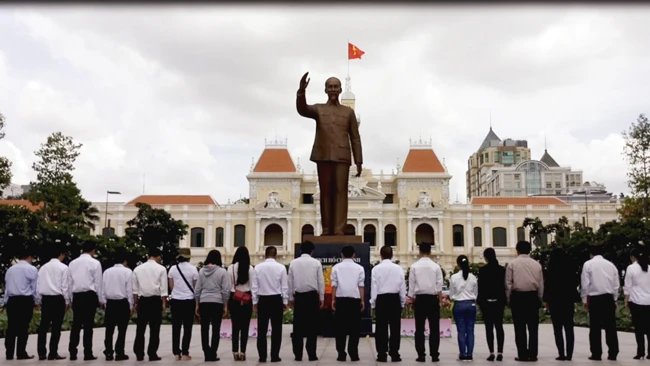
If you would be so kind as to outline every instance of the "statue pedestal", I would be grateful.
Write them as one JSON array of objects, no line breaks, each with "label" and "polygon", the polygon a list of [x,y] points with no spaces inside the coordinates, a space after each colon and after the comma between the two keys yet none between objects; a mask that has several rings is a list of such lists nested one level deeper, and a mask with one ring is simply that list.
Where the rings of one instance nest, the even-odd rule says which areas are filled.
[{"label": "statue pedestal", "polygon": [[[363,243],[360,236],[306,236],[303,240],[309,240],[313,242],[316,247],[312,256],[320,261],[323,267],[325,287],[325,299],[323,308],[320,312],[319,323],[319,334],[325,337],[334,337],[334,313],[331,309],[332,290],[331,285],[331,272],[334,265],[342,261],[341,251],[344,246],[351,246],[355,249],[356,257],[354,260],[364,268],[365,274],[365,297],[363,300],[365,303],[365,308],[362,313],[360,325],[360,332],[362,337],[373,334],[372,327],[372,320],[369,301],[370,297],[371,274],[370,269],[370,247],[369,243]],[[294,253],[296,258],[301,257],[300,247],[300,243],[296,243]]]},{"label": "statue pedestal", "polygon": [[310,241],[315,244],[360,244],[364,242],[362,236],[353,235],[333,236],[321,236],[305,235],[303,239],[305,241]]}]

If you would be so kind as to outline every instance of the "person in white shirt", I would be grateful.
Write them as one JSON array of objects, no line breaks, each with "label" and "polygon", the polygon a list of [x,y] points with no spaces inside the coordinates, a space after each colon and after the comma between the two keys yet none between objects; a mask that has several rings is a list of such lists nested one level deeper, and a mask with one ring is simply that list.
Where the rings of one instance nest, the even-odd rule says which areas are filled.
[{"label": "person in white shirt", "polygon": [[[37,303],[41,304],[41,318],[38,330],[38,334],[37,345],[39,360],[62,360],[66,357],[58,355],[58,347],[61,334],[61,328],[65,315],[70,308],[71,299],[70,298],[68,273],[69,267],[61,262],[66,258],[67,248],[63,245],[55,245],[54,252],[51,260],[40,267],[38,274],[37,285],[38,299]],[[49,354],[46,347],[47,337],[47,333],[51,326],[51,335],[49,345]]]},{"label": "person in white shirt", "polygon": [[440,326],[440,310],[442,299],[443,276],[442,271],[439,265],[430,259],[432,244],[424,242],[419,245],[419,251],[420,259],[411,265],[409,272],[408,287],[408,302],[413,304],[415,323],[415,332],[414,336],[415,346],[417,354],[416,362],[425,362],[426,358],[425,341],[425,322],[428,321],[429,329],[429,345],[431,357],[433,362],[439,362]]},{"label": "person in white shirt", "polygon": [[615,265],[602,257],[602,248],[592,244],[589,249],[591,259],[584,263],[581,275],[581,295],[585,308],[589,313],[589,339],[591,355],[590,360],[602,360],[601,329],[605,329],[609,360],[616,360],[619,350],[615,313],[617,307],[616,302],[619,296],[620,281],[619,272]]},{"label": "person in white shirt", "polygon": [[[338,354],[337,361],[345,362],[348,354],[350,357],[351,361],[359,361],[358,342],[359,344],[361,315],[365,307],[365,269],[353,260],[357,257],[353,246],[346,246],[342,248],[342,256],[343,260],[339,263],[333,266],[331,274],[332,298],[332,302],[331,306],[334,311],[335,323],[335,331],[336,349]],[[346,340],[347,342],[347,355],[346,352]]]},{"label": "person in white shirt", "polygon": [[[198,269],[189,262],[191,258],[191,252],[190,248],[179,248],[179,253],[177,257],[177,264],[171,267],[168,274],[169,282],[169,287],[171,294],[170,306],[172,319],[172,350],[176,360],[190,360],[189,351],[196,307],[195,298],[195,289],[198,278]],[[182,346],[181,348],[181,327],[183,331]]]},{"label": "person in white shirt", "polygon": [[253,305],[258,315],[257,321],[258,325],[257,348],[260,362],[266,362],[267,356],[267,340],[266,335],[268,331],[269,322],[270,320],[272,330],[271,341],[271,362],[281,362],[279,355],[282,338],[282,328],[283,312],[286,308],[288,303],[288,292],[287,272],[286,267],[275,260],[277,253],[276,247],[268,246],[265,251],[265,261],[255,266],[255,273],[252,284],[252,295]]},{"label": "person in white shirt", "polygon": [[469,259],[464,255],[459,255],[456,261],[460,271],[452,275],[450,279],[449,292],[449,296],[453,303],[453,316],[457,327],[459,351],[459,360],[473,360],[473,353],[475,337],[474,334],[475,323],[477,314],[476,301],[478,294],[478,282],[476,277],[470,271]]},{"label": "person in white shirt", "polygon": [[77,359],[77,348],[79,344],[81,331],[83,327],[83,337],[84,359],[86,361],[98,359],[93,354],[92,348],[94,321],[97,309],[100,304],[98,294],[101,293],[102,279],[102,270],[100,262],[94,258],[96,251],[96,244],[89,240],[82,243],[82,249],[83,253],[77,258],[70,262],[69,267],[69,287],[72,294],[72,303],[73,319],[70,333],[69,346],[70,360],[73,361]]},{"label": "person in white shirt", "polygon": [[288,275],[289,299],[293,310],[293,325],[292,342],[295,361],[301,361],[303,356],[303,338],[307,337],[306,349],[309,361],[317,361],[317,335],[319,312],[324,300],[324,281],[322,263],[311,256],[316,248],[311,241],[306,241],[301,244],[300,249],[301,256],[291,261],[289,266]]},{"label": "person in white shirt", "polygon": [[[399,353],[401,338],[401,315],[406,302],[406,290],[405,273],[401,266],[392,262],[393,252],[391,246],[385,246],[380,249],[381,262],[372,268],[371,275],[371,294],[370,304],[375,313],[376,322],[375,329],[375,343],[378,362],[386,362],[389,354],[393,362],[402,361]],[[390,343],[389,340],[389,327],[390,329]]]},{"label": "person in white shirt", "polygon": [[[245,361],[249,332],[249,328],[253,310],[251,289],[252,281],[255,275],[255,270],[250,264],[250,256],[247,247],[238,247],[233,257],[232,264],[228,267],[227,271],[232,284],[228,307],[231,315],[232,331],[232,347],[233,357],[235,361]],[[240,298],[236,299],[236,293]]]},{"label": "person in white shirt", "polygon": [[147,352],[150,361],[157,361],[161,360],[157,353],[160,342],[160,329],[162,321],[162,314],[165,310],[167,305],[168,290],[167,271],[161,264],[161,251],[155,247],[149,248],[149,257],[148,261],[138,266],[133,272],[133,287],[134,301],[137,313],[137,323],[136,334],[134,344],[134,352],[138,361],[144,361],[145,345],[145,332],[148,324],[150,328],[150,337]]},{"label": "person in white shirt", "polygon": [[637,352],[634,359],[638,360],[643,359],[646,354],[645,343],[645,338],[648,337],[648,348],[647,354],[650,359],[650,285],[649,258],[645,248],[637,248],[632,251],[630,257],[632,263],[626,269],[624,284],[625,306],[629,308],[632,318],[637,346]]},{"label": "person in white shirt", "polygon": [[[131,269],[127,267],[126,254],[124,250],[118,250],[114,255],[114,266],[106,270],[103,275],[102,286],[102,291],[100,300],[105,308],[105,342],[104,340],[105,349],[104,353],[107,361],[122,361],[130,359],[125,352],[125,341],[126,333],[130,318],[133,313],[134,304],[133,301],[133,274]],[[117,339],[113,348],[113,336],[116,326],[118,331]]]}]

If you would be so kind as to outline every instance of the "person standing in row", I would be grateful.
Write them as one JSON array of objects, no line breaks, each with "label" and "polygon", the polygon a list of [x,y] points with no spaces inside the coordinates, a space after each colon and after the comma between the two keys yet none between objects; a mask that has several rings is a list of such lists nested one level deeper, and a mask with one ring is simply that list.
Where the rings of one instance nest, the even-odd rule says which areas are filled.
[{"label": "person standing in row", "polygon": [[[404,271],[401,266],[392,262],[393,252],[391,246],[385,246],[380,249],[381,262],[372,268],[371,275],[371,295],[370,304],[375,313],[376,320],[375,331],[375,343],[377,354],[377,362],[387,362],[387,356],[390,355],[392,362],[401,362],[400,350],[401,334],[401,315],[406,302],[406,284]],[[389,327],[390,329],[390,342],[389,339]]]},{"label": "person standing in row", "polygon": [[[575,303],[580,301],[580,297],[578,291],[578,281],[577,270],[563,249],[559,248],[554,248],[551,253],[549,263],[546,270],[545,281],[544,301],[547,307],[550,312],[553,325],[555,341],[559,356],[555,359],[560,361],[572,359],[575,341],[574,334],[574,323]],[[566,335],[566,348],[564,343],[563,331]]]},{"label": "person standing in row", "polygon": [[630,311],[632,318],[637,346],[637,350],[635,360],[643,359],[646,354],[645,343],[645,338],[648,337],[648,358],[650,358],[650,284],[649,259],[645,249],[635,249],[631,252],[630,257],[632,263],[626,269],[624,285],[625,302]]},{"label": "person standing in row", "polygon": [[478,294],[477,301],[483,317],[486,333],[486,337],[490,354],[486,361],[495,361],[494,338],[494,331],[496,331],[497,345],[497,350],[496,361],[503,361],[504,339],[504,330],[503,326],[504,312],[506,304],[505,268],[499,264],[494,248],[486,248],[482,254],[487,264],[479,268],[478,285]]},{"label": "person standing in row", "polygon": [[157,353],[160,342],[160,329],[162,321],[162,314],[165,310],[167,305],[168,289],[167,272],[164,266],[160,265],[162,253],[158,248],[153,247],[149,249],[149,257],[148,261],[138,266],[133,272],[133,290],[136,310],[137,312],[137,324],[136,333],[133,350],[138,361],[144,361],[145,345],[145,332],[148,324],[150,328],[150,337],[147,352],[150,361],[157,361],[161,360]]},{"label": "person standing in row", "polygon": [[[177,264],[170,268],[168,275],[169,281],[169,288],[171,295],[170,305],[172,320],[172,350],[176,360],[191,360],[189,353],[192,331],[195,315],[195,297],[194,288],[198,279],[198,271],[196,267],[190,264],[191,254],[190,248],[178,248],[179,253],[177,257]],[[182,346],[181,348],[181,327],[183,331]]]},{"label": "person standing in row", "polygon": [[232,347],[233,357],[235,361],[245,361],[250,322],[253,310],[251,289],[252,281],[255,276],[255,270],[250,264],[249,250],[245,247],[238,247],[233,257],[233,261],[227,270],[229,278],[232,282],[231,292],[228,307],[231,315],[232,333]]},{"label": "person standing in row", "polygon": [[[221,253],[217,250],[211,250],[208,254],[204,263],[204,267],[200,270],[195,292],[196,301],[195,312],[200,319],[202,348],[206,362],[212,362],[219,361],[217,354],[219,343],[222,318],[228,311],[227,305],[230,294],[231,284],[227,271],[222,266],[222,262]],[[212,333],[210,338],[210,326],[212,326]]]},{"label": "person standing in row", "polygon": [[5,284],[4,305],[7,311],[7,326],[5,338],[6,360],[13,360],[15,353],[18,360],[25,360],[32,359],[35,357],[27,354],[26,348],[29,332],[29,325],[33,316],[34,307],[38,307],[37,285],[38,271],[32,263],[34,258],[30,252],[24,251],[20,256],[20,260],[9,268],[5,275]]},{"label": "person standing in row", "polygon": [[459,351],[459,361],[467,360],[473,360],[474,340],[475,342],[474,330],[477,313],[476,304],[476,300],[478,293],[478,285],[476,277],[470,273],[469,259],[464,255],[457,256],[457,265],[461,270],[451,276],[449,289],[450,293],[449,295],[453,302],[453,316],[457,327]]},{"label": "person standing in row", "polygon": [[272,329],[271,342],[271,362],[282,362],[279,356],[282,339],[282,328],[283,312],[288,303],[288,291],[287,272],[286,267],[276,261],[277,249],[272,246],[268,246],[265,251],[265,261],[255,266],[255,274],[252,285],[252,296],[253,304],[258,315],[258,327],[257,346],[260,362],[266,362],[267,358],[267,333],[270,320]]},{"label": "person standing in row", "polygon": [[94,258],[96,251],[96,246],[94,242],[90,241],[85,241],[82,246],[83,253],[77,258],[70,262],[69,267],[69,279],[70,283],[69,287],[72,293],[72,301],[73,319],[70,334],[69,345],[70,361],[77,360],[77,350],[80,340],[80,334],[83,327],[83,337],[84,361],[89,361],[97,359],[92,350],[94,321],[96,312],[99,305],[99,299],[98,294],[101,293],[102,279],[102,270],[101,263]]},{"label": "person standing in row", "polygon": [[[67,248],[63,245],[56,244],[52,258],[48,263],[41,266],[38,273],[37,288],[39,299],[37,303],[41,304],[41,320],[38,329],[37,345],[39,360],[62,360],[66,358],[58,354],[58,347],[61,334],[61,328],[65,315],[70,308],[71,301],[69,287],[69,267],[61,262],[66,258]],[[47,334],[51,326],[51,332],[49,346],[49,355],[46,346],[47,338]]]},{"label": "person standing in row", "polygon": [[[353,260],[356,256],[353,246],[346,246],[342,248],[342,256],[343,260],[339,263],[333,266],[331,275],[332,297],[332,302],[331,307],[334,312],[335,322],[335,331],[336,349],[338,354],[337,361],[345,362],[348,354],[350,357],[351,361],[359,361],[358,342],[359,344],[361,314],[365,307],[365,273],[364,268]],[[347,355],[346,352],[346,339],[347,341]]]},{"label": "person standing in row", "polygon": [[615,265],[602,257],[602,248],[593,244],[589,248],[591,259],[584,263],[581,276],[581,295],[585,308],[589,313],[589,338],[591,355],[589,360],[602,360],[601,330],[604,328],[606,335],[606,341],[608,348],[608,360],[616,360],[619,351],[615,312],[617,307],[616,302],[619,296],[620,280],[618,270]]},{"label": "person standing in row", "polygon": [[517,257],[510,262],[506,268],[506,295],[511,309],[515,334],[515,340],[518,356],[514,359],[518,361],[537,361],[538,353],[539,314],[544,288],[542,266],[529,256],[533,246],[528,241],[521,241],[516,244]]},{"label": "person standing in row", "polygon": [[[114,256],[114,261],[115,265],[104,272],[102,285],[101,302],[105,308],[105,349],[104,354],[107,361],[122,361],[130,359],[125,352],[125,341],[128,324],[134,308],[133,289],[133,272],[127,265],[126,256],[124,250],[118,250]],[[117,339],[113,348],[113,336],[116,326],[118,331]]]},{"label": "person standing in row", "polygon": [[289,300],[294,310],[293,315],[293,326],[292,339],[293,351],[296,361],[301,361],[303,356],[303,338],[307,337],[306,348],[309,361],[317,361],[317,335],[319,310],[322,306],[324,299],[324,281],[322,265],[320,261],[311,257],[316,247],[311,241],[302,242],[300,249],[301,256],[291,261],[289,266],[288,275]]},{"label": "person standing in row", "polygon": [[413,304],[415,323],[415,333],[414,338],[417,355],[416,362],[426,362],[425,335],[425,321],[429,323],[429,345],[431,357],[433,362],[439,362],[440,326],[440,311],[442,299],[443,275],[440,266],[430,258],[432,244],[424,242],[419,245],[419,253],[420,259],[411,265],[409,272],[408,302]]}]

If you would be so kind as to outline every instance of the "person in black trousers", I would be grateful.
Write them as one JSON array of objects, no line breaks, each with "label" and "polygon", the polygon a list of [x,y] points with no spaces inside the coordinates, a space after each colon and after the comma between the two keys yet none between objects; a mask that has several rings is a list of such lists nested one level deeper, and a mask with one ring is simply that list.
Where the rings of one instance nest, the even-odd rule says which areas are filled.
[{"label": "person in black trousers", "polygon": [[499,264],[494,248],[486,248],[482,254],[487,264],[479,268],[478,283],[478,293],[477,302],[479,306],[483,317],[485,328],[487,341],[490,354],[487,361],[495,361],[494,346],[494,333],[496,330],[497,346],[497,350],[496,361],[503,361],[504,337],[504,332],[503,323],[505,304],[506,306],[505,268]]},{"label": "person in black trousers", "polygon": [[[132,271],[127,265],[125,250],[121,249],[116,251],[114,258],[115,265],[104,272],[101,297],[101,302],[105,308],[105,338],[104,342],[105,348],[104,354],[107,361],[122,361],[130,359],[125,352],[125,340],[128,324],[133,311],[134,302],[133,295],[133,278]],[[116,327],[118,331],[117,339],[113,348],[113,337]]]},{"label": "person in black trousers", "polygon": [[[545,273],[545,284],[544,301],[548,310],[550,311],[554,332],[555,341],[559,356],[555,359],[560,361],[572,359],[575,341],[574,336],[574,323],[575,303],[580,303],[580,298],[578,290],[578,281],[577,270],[574,264],[572,263],[564,250],[560,248],[554,248],[551,253],[549,263]],[[563,330],[566,335],[566,349],[563,334]]]},{"label": "person in black trousers", "polygon": [[[227,269],[229,278],[232,284],[228,305],[231,316],[232,332],[232,347],[233,357],[235,361],[245,361],[249,330],[253,307],[251,299],[251,291],[252,281],[255,275],[254,269],[250,264],[250,256],[247,247],[238,247],[234,255],[232,264]],[[247,298],[236,300],[235,298],[236,293],[243,294]]]},{"label": "person in black trousers", "polygon": [[624,290],[626,307],[630,310],[632,318],[637,346],[637,351],[634,359],[639,360],[644,358],[645,352],[645,338],[648,337],[648,358],[650,358],[650,284],[649,259],[645,248],[636,248],[631,252],[630,257],[632,263],[626,268]]}]

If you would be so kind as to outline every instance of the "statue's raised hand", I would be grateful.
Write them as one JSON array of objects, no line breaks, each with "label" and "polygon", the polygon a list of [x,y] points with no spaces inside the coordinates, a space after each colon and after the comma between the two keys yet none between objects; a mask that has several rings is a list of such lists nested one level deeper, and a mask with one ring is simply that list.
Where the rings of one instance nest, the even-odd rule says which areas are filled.
[{"label": "statue's raised hand", "polygon": [[309,83],[310,79],[308,79],[308,76],[309,72],[306,72],[303,76],[300,81],[300,90],[305,90]]}]

